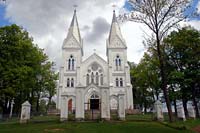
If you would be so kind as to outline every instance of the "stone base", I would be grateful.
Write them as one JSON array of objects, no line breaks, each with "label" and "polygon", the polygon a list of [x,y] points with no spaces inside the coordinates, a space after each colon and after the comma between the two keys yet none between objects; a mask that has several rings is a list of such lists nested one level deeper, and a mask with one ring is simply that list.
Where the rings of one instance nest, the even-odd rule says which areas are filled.
[{"label": "stone base", "polygon": [[110,121],[110,118],[101,118],[102,121]]},{"label": "stone base", "polygon": [[84,121],[84,118],[76,118],[75,117],[76,121],[81,122],[79,121]]},{"label": "stone base", "polygon": [[60,121],[63,122],[67,121],[69,119],[67,118],[60,118]]},{"label": "stone base", "polygon": [[157,121],[163,122],[164,120],[164,118],[156,118],[155,116],[154,120]]},{"label": "stone base", "polygon": [[21,118],[20,123],[21,124],[23,124],[28,123],[28,119],[24,119],[22,120]]},{"label": "stone base", "polygon": [[124,121],[126,120],[125,117],[119,117],[119,120]]},{"label": "stone base", "polygon": [[186,121],[186,118],[178,118],[179,120]]},{"label": "stone base", "polygon": [[195,120],[197,118],[195,117],[188,117],[191,119]]}]

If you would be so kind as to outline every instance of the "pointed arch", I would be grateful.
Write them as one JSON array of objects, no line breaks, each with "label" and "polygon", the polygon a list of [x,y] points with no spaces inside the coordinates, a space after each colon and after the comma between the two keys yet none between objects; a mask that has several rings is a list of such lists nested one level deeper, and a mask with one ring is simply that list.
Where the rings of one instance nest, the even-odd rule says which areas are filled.
[{"label": "pointed arch", "polygon": [[115,79],[116,85],[116,87],[119,87],[119,79],[117,78]]},{"label": "pointed arch", "polygon": [[120,87],[123,87],[123,78],[120,78]]},{"label": "pointed arch", "polygon": [[70,80],[71,79],[67,78],[67,87],[70,87]]}]

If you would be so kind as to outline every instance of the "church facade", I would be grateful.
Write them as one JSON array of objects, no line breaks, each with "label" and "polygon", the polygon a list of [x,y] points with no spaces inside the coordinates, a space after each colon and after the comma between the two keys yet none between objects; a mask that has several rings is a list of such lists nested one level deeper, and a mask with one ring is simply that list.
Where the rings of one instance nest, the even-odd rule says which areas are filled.
[{"label": "church facade", "polygon": [[74,111],[76,119],[84,119],[86,110],[101,110],[101,118],[110,119],[110,110],[121,110],[124,115],[125,110],[133,110],[133,101],[132,86],[130,82],[130,75],[129,66],[127,62],[127,48],[126,43],[121,33],[119,25],[114,10],[113,17],[109,35],[106,44],[107,52],[106,50],[107,57],[107,61],[102,58],[97,54],[95,52],[90,56],[87,59],[83,60],[83,42],[81,37],[76,14],[75,10],[68,32],[67,36],[64,40],[62,48],[62,61],[63,63],[60,69],[59,77],[59,81],[57,93],[57,107],[61,112],[61,119],[67,119],[68,111]]}]

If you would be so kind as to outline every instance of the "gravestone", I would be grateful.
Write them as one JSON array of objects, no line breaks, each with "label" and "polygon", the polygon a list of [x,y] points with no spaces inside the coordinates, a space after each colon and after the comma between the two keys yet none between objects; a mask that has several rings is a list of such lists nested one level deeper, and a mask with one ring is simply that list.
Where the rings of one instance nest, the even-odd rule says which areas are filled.
[{"label": "gravestone", "polygon": [[189,118],[191,118],[195,119],[196,117],[195,111],[193,106],[192,106],[188,108],[188,114]]},{"label": "gravestone", "polygon": [[20,123],[27,123],[30,118],[30,114],[31,104],[27,101],[22,104],[21,112]]},{"label": "gravestone", "polygon": [[118,97],[119,102],[117,103],[119,104],[118,107],[118,116],[120,120],[125,120],[125,94],[123,92],[119,92]]},{"label": "gravestone", "polygon": [[162,121],[164,120],[162,108],[162,104],[158,99],[154,104],[155,118],[155,120]]},{"label": "gravestone", "polygon": [[177,117],[182,120],[185,121],[186,121],[186,119],[184,109],[182,105],[179,105],[177,108]]}]

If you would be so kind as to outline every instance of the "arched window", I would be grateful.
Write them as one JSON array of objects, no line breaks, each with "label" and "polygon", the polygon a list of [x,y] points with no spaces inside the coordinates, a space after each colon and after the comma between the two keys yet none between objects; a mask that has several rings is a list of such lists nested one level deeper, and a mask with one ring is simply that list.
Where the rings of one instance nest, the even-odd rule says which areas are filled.
[{"label": "arched window", "polygon": [[124,79],[120,78],[120,85],[122,88],[123,84],[123,80]]},{"label": "arched window", "polygon": [[119,57],[118,62],[119,66],[121,66],[121,59]]},{"label": "arched window", "polygon": [[92,71],[91,78],[91,83],[94,83],[94,73]]},{"label": "arched window", "polygon": [[101,85],[103,85],[103,74],[101,74]]},{"label": "arched window", "polygon": [[121,66],[121,60],[119,56],[120,55],[117,55],[115,60],[116,70],[120,70]]},{"label": "arched window", "polygon": [[71,55],[68,61],[68,70],[74,70],[75,66],[75,60],[73,56],[74,55]]},{"label": "arched window", "polygon": [[70,87],[70,80],[71,79],[67,78],[67,87]]},{"label": "arched window", "polygon": [[70,65],[71,67],[71,59],[69,59],[68,62],[68,70],[72,69],[71,68]]},{"label": "arched window", "polygon": [[96,85],[99,85],[99,76],[97,71],[96,74]]},{"label": "arched window", "polygon": [[115,66],[118,66],[118,59],[116,57],[115,62]]},{"label": "arched window", "polygon": [[72,77],[71,82],[71,87],[74,87],[74,79]]},{"label": "arched window", "polygon": [[86,80],[86,84],[89,85],[89,74],[87,74]]},{"label": "arched window", "polygon": [[72,70],[74,70],[74,65],[75,61],[76,60],[72,59]]},{"label": "arched window", "polygon": [[117,77],[116,79],[116,87],[120,86],[119,85],[119,81]]}]

